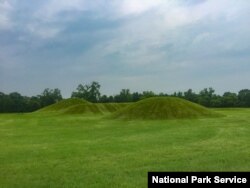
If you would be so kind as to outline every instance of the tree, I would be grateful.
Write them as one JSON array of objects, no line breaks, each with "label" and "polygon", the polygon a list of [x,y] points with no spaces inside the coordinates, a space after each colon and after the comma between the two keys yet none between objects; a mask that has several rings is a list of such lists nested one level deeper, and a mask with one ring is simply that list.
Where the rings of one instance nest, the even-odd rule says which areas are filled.
[{"label": "tree", "polygon": [[76,90],[78,91],[72,92],[72,93],[71,97],[74,98],[81,98],[87,100],[91,102],[98,102],[100,98],[100,87],[101,87],[99,83],[94,81],[90,84],[86,84],[86,85],[79,84]]},{"label": "tree", "polygon": [[95,82],[92,82],[90,86],[90,90],[89,93],[90,93],[89,97],[89,101],[94,102],[98,102],[100,98],[100,87],[101,87],[99,83],[94,81]]},{"label": "tree", "polygon": [[225,92],[222,97],[222,105],[220,106],[227,107],[233,107],[237,106],[238,102],[238,98],[236,93],[226,92]]},{"label": "tree", "polygon": [[206,88],[200,91],[198,99],[198,103],[205,106],[210,107],[211,107],[211,102],[212,98],[214,95],[215,90],[214,89],[210,87],[211,88]]},{"label": "tree", "polygon": [[88,93],[89,87],[85,85],[79,84],[76,90],[78,91],[72,92],[71,97],[72,98],[78,98],[87,99],[88,97]]},{"label": "tree", "polygon": [[40,108],[41,108],[41,102],[39,98],[40,97],[33,96],[32,97],[27,99],[28,103],[27,101],[27,111],[30,112],[37,110]]},{"label": "tree", "polygon": [[250,107],[250,90],[248,89],[242,89],[244,90],[240,90],[238,94],[239,105],[243,107]]},{"label": "tree", "polygon": [[108,97],[106,96],[108,95],[102,95],[100,98],[99,102],[103,103],[107,103],[110,102]]},{"label": "tree", "polygon": [[156,96],[156,94],[152,91],[143,91],[141,98],[142,99],[143,99]]},{"label": "tree", "polygon": [[135,92],[131,94],[132,98],[133,103],[134,102],[139,101],[142,96],[140,93],[136,92]]},{"label": "tree", "polygon": [[60,90],[56,88],[57,89],[52,89],[46,88],[39,97],[40,101],[41,107],[47,106],[55,103],[61,100],[62,100],[62,96]]},{"label": "tree", "polygon": [[184,97],[183,93],[179,91],[180,92],[173,92],[175,93],[170,96],[172,96],[182,98]]},{"label": "tree", "polygon": [[122,89],[119,94],[120,95],[115,95],[114,99],[115,99],[116,102],[131,102],[132,100],[132,96],[129,89]]},{"label": "tree", "polygon": [[9,94],[9,110],[7,111],[12,112],[25,112],[25,105],[24,98],[17,92],[13,92]]},{"label": "tree", "polygon": [[114,97],[113,96],[109,96],[108,99],[109,102],[114,102]]},{"label": "tree", "polygon": [[161,93],[160,92],[158,96],[165,97],[163,96],[168,96],[168,94],[166,94],[162,92]]},{"label": "tree", "polygon": [[6,100],[7,96],[2,92],[0,92],[0,112],[6,112]]},{"label": "tree", "polygon": [[214,95],[216,94],[212,95],[210,103],[210,106],[208,107],[216,107],[217,108],[222,106],[222,97],[218,95]]},{"label": "tree", "polygon": [[191,90],[193,89],[189,89],[185,92],[184,93],[184,97],[185,99],[193,102],[197,102],[198,98],[197,100],[197,94],[196,94]]},{"label": "tree", "polygon": [[122,89],[120,93],[121,102],[131,102],[132,100],[132,96],[129,89]]}]

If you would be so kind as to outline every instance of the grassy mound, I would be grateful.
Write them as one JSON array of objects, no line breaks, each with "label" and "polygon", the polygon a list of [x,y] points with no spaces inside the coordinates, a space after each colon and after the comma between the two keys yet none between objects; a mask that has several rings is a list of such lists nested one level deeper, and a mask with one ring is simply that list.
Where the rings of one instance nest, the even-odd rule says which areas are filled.
[{"label": "grassy mound", "polygon": [[137,102],[129,106],[114,113],[111,117],[113,118],[133,120],[134,119],[175,119],[189,118],[210,117],[216,117],[220,116],[220,115],[202,106],[183,99],[178,98],[174,97],[153,97],[151,98],[145,99]]},{"label": "grassy mound", "polygon": [[130,104],[128,103],[98,103],[100,104],[96,104],[103,112],[107,112],[112,113],[122,109],[123,108],[128,106]]},{"label": "grassy mound", "polygon": [[108,103],[102,104],[104,103],[86,103],[88,104],[84,104],[76,105],[68,108],[63,112],[66,114],[100,114],[111,113],[121,109],[126,106],[128,105],[126,104]]},{"label": "grassy mound", "polygon": [[73,98],[74,99],[66,99],[61,101],[57,103],[46,107],[37,111],[38,112],[53,112],[63,114],[100,114],[111,113],[121,109],[122,108],[128,105],[129,104],[123,103],[91,103],[87,101],[81,99],[77,99]]},{"label": "grassy mound", "polygon": [[73,98],[69,98],[71,99],[65,99],[58,102],[54,104],[48,106],[37,111],[40,112],[52,112],[57,111],[55,112],[62,111],[63,111],[68,108],[76,105],[87,104],[88,104],[90,103],[86,101],[81,99]]},{"label": "grassy mound", "polygon": [[102,111],[94,104],[91,103],[87,104],[81,104],[69,107],[70,108],[65,109],[63,113],[66,114],[102,114]]}]

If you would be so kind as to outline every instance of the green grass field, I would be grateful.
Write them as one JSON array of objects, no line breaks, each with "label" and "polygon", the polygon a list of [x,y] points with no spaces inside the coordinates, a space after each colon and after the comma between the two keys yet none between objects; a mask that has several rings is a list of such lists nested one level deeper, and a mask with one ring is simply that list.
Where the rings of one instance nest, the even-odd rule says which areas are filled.
[{"label": "green grass field", "polygon": [[147,187],[147,171],[250,171],[250,109],[221,109],[216,111],[226,116],[215,118],[185,119],[157,120],[134,120],[130,121],[104,118],[102,114],[97,115],[89,114],[85,115],[73,114],[36,113],[24,114],[0,114],[0,187],[8,188],[17,187],[33,188],[46,187],[98,187]]}]

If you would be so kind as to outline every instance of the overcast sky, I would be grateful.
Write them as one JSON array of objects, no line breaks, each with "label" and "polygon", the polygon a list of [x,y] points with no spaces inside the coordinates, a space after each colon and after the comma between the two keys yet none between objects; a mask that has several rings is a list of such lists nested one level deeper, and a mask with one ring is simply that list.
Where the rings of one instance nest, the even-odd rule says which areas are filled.
[{"label": "overcast sky", "polygon": [[46,88],[60,88],[64,97],[69,97],[71,93],[79,83],[88,83],[92,81],[98,81],[102,86],[101,90],[103,94],[116,94],[123,88],[128,88],[132,91],[152,90],[156,92],[162,92],[171,93],[175,91],[184,91],[190,88],[198,91],[206,87],[212,87],[220,94],[226,91],[232,91],[236,92],[244,88],[250,87],[250,1],[246,0],[90,0],[0,0],[0,91],[7,93],[15,91],[28,96],[40,94]]}]

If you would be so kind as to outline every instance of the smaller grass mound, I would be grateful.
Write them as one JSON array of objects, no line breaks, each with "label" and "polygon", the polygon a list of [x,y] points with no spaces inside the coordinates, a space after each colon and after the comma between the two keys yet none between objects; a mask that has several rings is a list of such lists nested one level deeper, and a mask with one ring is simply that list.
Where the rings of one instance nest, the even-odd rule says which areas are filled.
[{"label": "smaller grass mound", "polygon": [[46,113],[47,112],[51,113],[66,114],[93,114],[91,115],[97,114],[101,114],[112,113],[125,107],[129,104],[125,103],[91,103],[87,101],[82,99],[73,98],[71,99],[67,99],[63,100],[39,110],[36,112],[42,112]]},{"label": "smaller grass mound", "polygon": [[214,112],[202,106],[183,99],[178,98],[174,97],[151,97],[153,98],[149,98],[142,100],[130,105],[127,107],[118,111],[113,114],[112,114],[111,118],[120,119],[134,120],[135,119],[156,120],[169,119],[179,119],[209,117],[218,117],[221,115],[219,114]]},{"label": "smaller grass mound", "polygon": [[87,104],[81,104],[69,107],[70,108],[65,109],[64,114],[102,114],[102,112],[98,106],[94,104],[90,103],[85,103]]},{"label": "smaller grass mound", "polygon": [[112,113],[123,108],[125,106],[127,106],[127,104],[109,103],[86,103],[84,104],[83,104],[72,106],[66,109],[63,113],[66,114],[101,114]]},{"label": "smaller grass mound", "polygon": [[37,111],[38,112],[57,112],[64,111],[66,109],[76,105],[87,104],[88,104],[90,103],[85,100],[76,98],[71,98],[69,99],[65,99],[60,101],[56,103],[43,108]]}]

